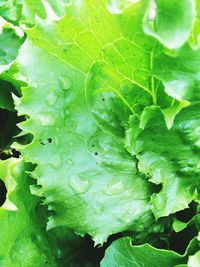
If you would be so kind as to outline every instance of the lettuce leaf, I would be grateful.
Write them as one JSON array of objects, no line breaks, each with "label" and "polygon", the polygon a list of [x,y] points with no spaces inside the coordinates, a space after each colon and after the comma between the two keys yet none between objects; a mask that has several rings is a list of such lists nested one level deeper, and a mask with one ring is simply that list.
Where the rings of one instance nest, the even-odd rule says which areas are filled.
[{"label": "lettuce leaf", "polygon": [[[49,217],[48,229],[64,225],[73,229],[78,233],[82,235],[89,233],[97,243],[103,243],[109,235],[129,229],[139,230],[138,223],[142,220],[147,228],[154,220],[150,209],[149,200],[153,188],[143,176],[138,174],[135,161],[124,148],[123,139],[123,127],[128,121],[128,117],[131,111],[127,89],[133,91],[138,97],[138,102],[151,102],[151,98],[144,88],[145,81],[138,85],[135,81],[133,87],[123,87],[122,93],[115,89],[113,76],[116,80],[116,84],[120,84],[125,78],[125,84],[129,83],[129,70],[132,71],[132,67],[127,66],[128,74],[120,74],[119,68],[123,71],[124,64],[120,57],[115,68],[112,61],[114,50],[109,44],[119,38],[121,33],[121,24],[125,19],[132,18],[132,12],[123,18],[108,13],[103,2],[98,4],[101,11],[95,10],[93,1],[86,1],[80,10],[81,24],[77,16],[77,9],[75,4],[68,8],[69,15],[58,21],[49,21],[41,22],[35,28],[27,30],[27,38],[21,49],[17,61],[19,69],[18,78],[29,85],[22,90],[23,96],[16,103],[17,108],[20,115],[26,114],[31,118],[20,124],[20,128],[34,135],[34,139],[29,145],[20,149],[25,160],[33,162],[38,165],[33,175],[42,188],[35,193],[44,197],[49,209],[54,211],[56,215]],[[127,46],[128,55],[134,47],[143,55],[143,51],[129,41],[133,32],[124,32],[125,39],[119,40],[119,48],[124,54]],[[139,22],[142,18],[144,3],[133,6],[132,10],[136,15],[136,27],[140,27]],[[111,88],[100,90],[105,81],[99,80],[100,71],[108,84],[112,81]],[[104,27],[103,23],[107,25],[113,25],[113,31],[108,35],[103,35]],[[87,14],[92,14],[93,28],[88,31],[89,23]],[[120,122],[115,111],[116,107],[121,109],[122,117]],[[88,46],[88,41],[92,39],[94,46]],[[104,55],[105,61],[102,57],[102,49],[105,49]],[[96,92],[94,83],[98,83],[98,88]],[[112,111],[108,115],[108,108],[112,107]],[[118,132],[121,126],[122,132]],[[74,43],[73,38],[77,38]]]},{"label": "lettuce leaf", "polygon": [[[187,40],[190,35],[195,19],[195,0],[181,0],[183,1],[176,0],[170,1],[172,0],[164,0],[166,1],[158,0],[149,0],[149,6],[146,12],[144,19],[144,23],[143,25],[145,33],[154,37],[159,41],[166,47],[170,49],[180,48]],[[152,14],[152,10],[154,14]]]},{"label": "lettuce leaf", "polygon": [[[185,251],[184,255],[179,254],[171,250],[158,249],[148,244],[138,245],[140,246],[132,245],[131,238],[126,237],[117,240],[112,243],[105,252],[105,256],[101,262],[101,267],[106,267],[110,266],[117,267],[123,263],[123,267],[130,267],[128,266],[137,267],[142,266],[146,267],[151,266],[159,267],[160,266],[167,267],[171,266],[180,267],[186,266],[187,260],[189,256],[189,267],[195,266],[196,267],[198,266],[199,256],[199,251],[194,254],[195,250],[199,248],[199,243],[196,238],[192,240],[188,246],[187,250]],[[193,257],[188,255],[194,255]]]},{"label": "lettuce leaf", "polygon": [[64,4],[67,4],[71,1],[65,0],[46,0],[48,1],[35,0],[34,2],[29,0],[1,0],[0,3],[0,15],[8,21],[11,22],[16,25],[22,24],[24,23],[30,26],[34,25],[36,18],[37,17],[43,19],[47,18],[48,13],[48,9],[50,13],[50,14],[54,12],[58,15],[62,17],[64,8]]},{"label": "lettuce leaf", "polygon": [[130,128],[127,132],[127,141],[126,145],[128,150],[137,157],[139,170],[147,176],[151,182],[161,186],[160,192],[154,193],[151,197],[152,209],[156,218],[163,216],[167,216],[170,214],[188,207],[188,204],[194,200],[199,201],[199,188],[200,174],[198,166],[200,161],[199,154],[199,131],[200,119],[198,109],[199,111],[199,104],[190,106],[186,109],[182,110],[176,118],[173,126],[171,130],[168,130],[164,122],[162,114],[158,107],[147,107],[143,112],[140,123],[135,117],[130,117]]},{"label": "lettuce leaf", "polygon": [[[1,18],[2,30],[0,37],[0,116],[1,129],[0,144],[0,158],[17,157],[21,158],[0,161],[0,196],[4,202],[5,186],[7,190],[6,202],[0,208],[0,219],[1,225],[0,236],[4,245],[0,245],[0,265],[7,267],[30,266],[98,266],[107,247],[101,266],[187,266],[199,266],[199,240],[196,236],[200,228],[199,205],[200,158],[199,153],[200,138],[199,93],[199,4],[193,0],[173,1],[85,0],[34,1],[24,0],[11,1],[0,1],[0,14],[9,21],[18,26],[14,26]],[[93,246],[98,244],[102,245],[108,238],[107,244],[100,248]],[[19,122],[20,132],[15,123]]]},{"label": "lettuce leaf", "polygon": [[[0,245],[0,265],[6,267],[27,266],[31,263],[35,266],[41,266],[45,264],[48,266],[55,266],[51,251],[51,247],[48,246],[47,239],[45,243],[45,221],[46,207],[38,206],[39,200],[36,196],[32,196],[29,190],[30,178],[27,177],[25,171],[31,170],[30,166],[17,159],[13,159],[0,162],[0,169],[1,179],[3,179],[7,189],[7,197],[6,201],[0,209],[0,222],[1,226],[0,231],[1,244]],[[37,241],[41,239],[43,240],[41,247],[37,245]]]},{"label": "lettuce leaf", "polygon": [[34,182],[27,173],[31,171],[34,167],[29,163],[24,163],[23,161],[16,159],[8,159],[10,160],[0,161],[0,176],[5,184],[7,191],[6,201],[0,208],[0,236],[1,240],[0,249],[0,265],[5,267],[34,266],[47,266],[51,267],[58,266],[83,266],[81,267],[97,266],[101,256],[102,252],[96,248],[93,247],[93,242],[86,238],[84,239],[76,236],[70,229],[64,228],[57,228],[46,233],[47,213],[47,207],[41,204],[41,199],[31,194],[29,186],[33,186]]}]

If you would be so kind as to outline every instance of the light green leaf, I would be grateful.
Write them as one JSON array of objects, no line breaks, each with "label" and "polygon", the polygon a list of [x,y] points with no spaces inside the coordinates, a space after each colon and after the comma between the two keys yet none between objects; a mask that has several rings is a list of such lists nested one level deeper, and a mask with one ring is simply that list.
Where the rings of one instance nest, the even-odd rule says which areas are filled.
[{"label": "light green leaf", "polygon": [[20,47],[24,40],[24,38],[19,38],[21,37],[17,35],[14,29],[6,27],[4,27],[1,34],[0,35],[0,65],[6,65],[10,63],[17,57],[18,51]]},{"label": "light green leaf", "polygon": [[18,51],[24,40],[24,39],[21,35],[21,38],[17,33],[17,29],[11,25],[5,23],[1,30],[0,37],[0,72],[1,76],[0,83],[0,109],[6,109],[12,112],[14,108],[13,101],[11,94],[16,92],[12,85],[4,81],[4,73],[10,69],[10,66],[12,62],[16,59],[18,52]]},{"label": "light green leaf", "polygon": [[198,50],[200,47],[200,2],[198,0],[194,1],[196,2],[196,11],[195,22],[193,26],[193,30],[192,31],[189,39],[189,43],[194,50]]},{"label": "light green leaf", "polygon": [[71,267],[75,266],[86,267],[97,267],[101,256],[101,251],[94,247],[93,242],[87,238],[84,239],[76,236],[71,230],[63,227],[54,229],[46,233],[47,211],[45,206],[41,204],[41,200],[37,197],[30,194],[29,185],[33,186],[33,180],[25,173],[30,171],[34,168],[28,164],[16,159],[10,159],[5,161],[0,161],[0,176],[6,185],[7,191],[7,199],[3,206],[0,209],[0,236],[1,240],[0,245],[0,266],[7,267],[27,267],[32,266],[41,267],[45,266],[50,267],[68,266]]},{"label": "light green leaf", "polygon": [[[29,87],[22,89],[23,97],[16,103],[19,114],[26,114],[31,118],[20,124],[20,128],[33,134],[34,138],[31,144],[20,150],[25,160],[37,163],[37,167],[33,174],[41,188],[36,194],[43,196],[50,210],[55,211],[55,215],[50,217],[48,224],[48,229],[61,225],[66,225],[82,235],[89,233],[97,243],[103,243],[109,235],[129,229],[137,231],[143,231],[138,225],[141,220],[146,227],[154,221],[150,210],[149,199],[153,189],[146,179],[138,174],[135,161],[124,148],[123,138],[124,134],[124,127],[128,122],[128,117],[132,112],[132,105],[148,105],[152,100],[151,92],[145,86],[149,78],[148,74],[142,78],[142,73],[133,75],[134,68],[149,68],[150,54],[142,60],[146,50],[151,46],[151,42],[143,44],[143,34],[141,30],[141,22],[144,11],[142,2],[134,5],[125,16],[117,15],[112,15],[107,11],[104,1],[98,1],[98,9],[92,0],[80,2],[80,10],[75,4],[68,8],[66,17],[56,22],[46,21],[39,24],[34,28],[27,30],[27,39],[22,48],[18,59],[19,73],[15,76],[27,83]],[[132,38],[135,34],[134,29],[128,27],[132,22],[132,18],[135,22],[135,30],[139,30],[142,35],[138,34],[132,43]],[[106,25],[112,25],[109,34],[105,34]],[[131,56],[134,50],[136,61],[132,61]],[[129,96],[136,94],[134,100]]]},{"label": "light green leaf", "polygon": [[189,257],[188,266],[189,267],[199,267],[200,265],[200,251],[198,251],[198,252],[194,254],[194,255]]},{"label": "light green leaf", "polygon": [[171,106],[166,108],[162,110],[162,112],[164,116],[167,127],[169,130],[173,125],[173,124],[175,117],[181,110],[191,104],[190,103],[189,101],[183,101],[179,102],[177,101],[173,101],[172,105]]},{"label": "light green leaf", "polygon": [[180,48],[187,40],[192,30],[193,25],[195,18],[195,0],[172,0],[174,1],[168,0],[149,0],[149,6],[144,17],[144,22],[143,24],[144,32],[149,35],[155,37],[159,41],[165,46],[170,49]]},{"label": "light green leaf", "polygon": [[199,114],[199,105],[194,105],[186,108],[179,113],[176,118],[173,127],[168,131],[166,127],[161,113],[159,109],[155,107],[147,107],[142,114],[140,125],[135,117],[130,118],[130,128],[127,132],[126,145],[128,150],[137,157],[139,170],[147,176],[151,182],[162,185],[160,192],[156,193],[151,196],[152,210],[157,219],[161,216],[166,216],[179,210],[186,208],[191,201],[197,199],[198,195],[197,190],[199,189],[200,173],[198,167],[200,163],[199,152],[200,137],[199,132],[200,119]]},{"label": "light green leaf", "polygon": [[101,263],[101,267],[111,267],[109,266],[116,267],[120,266],[127,267],[141,267],[139,266],[147,267],[151,266],[158,267],[162,266],[167,267],[176,265],[180,263],[184,263],[184,257],[174,252],[174,251],[158,249],[151,246],[151,245],[147,244],[136,246],[132,245],[130,238],[122,238],[113,242],[110,246],[106,251],[105,256]]},{"label": "light green leaf", "polygon": [[[6,201],[2,207],[0,207],[0,240],[1,238],[0,247],[0,265],[6,267],[30,266],[30,262],[34,266],[55,266],[54,260],[51,254],[51,247],[48,248],[47,241],[45,238],[45,227],[46,221],[45,217],[46,211],[45,207],[38,207],[38,198],[30,195],[29,186],[30,181],[28,177],[25,173],[25,170],[30,170],[30,167],[19,160],[12,160],[0,161],[0,176],[5,183],[8,192]],[[42,245],[37,246],[37,240],[40,240],[43,239]]]},{"label": "light green leaf", "polygon": [[181,221],[175,218],[174,219],[173,224],[173,228],[175,232],[180,232],[181,231],[187,227],[188,223],[184,222]]},{"label": "light green leaf", "polygon": [[64,4],[67,4],[71,1],[63,0],[45,0],[47,1],[37,0],[32,1],[30,0],[1,0],[0,3],[0,15],[8,21],[18,25],[24,23],[28,25],[34,24],[35,22],[36,17],[38,17],[42,19],[45,19],[48,15],[61,16],[64,14]]},{"label": "light green leaf", "polygon": [[191,102],[195,102],[199,101],[200,97],[200,88],[199,84],[200,78],[199,66],[200,56],[200,50],[195,51],[187,45],[186,45],[179,50],[179,51],[174,54],[161,54],[155,57],[155,74],[158,79],[162,80],[165,88],[165,92],[170,96],[176,99],[180,102],[186,100]]}]

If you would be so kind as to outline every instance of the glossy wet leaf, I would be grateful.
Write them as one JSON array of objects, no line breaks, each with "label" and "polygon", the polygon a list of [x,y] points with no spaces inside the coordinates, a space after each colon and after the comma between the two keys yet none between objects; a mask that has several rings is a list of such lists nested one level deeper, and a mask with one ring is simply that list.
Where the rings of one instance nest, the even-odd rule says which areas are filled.
[{"label": "glossy wet leaf", "polygon": [[146,12],[144,19],[144,23],[143,25],[145,33],[154,37],[164,45],[170,49],[180,48],[187,40],[192,30],[193,24],[195,20],[195,0],[181,0],[183,1],[176,0],[170,1],[172,0],[164,0],[166,1],[158,0],[149,0],[149,6]]},{"label": "glossy wet leaf", "polygon": [[151,196],[152,209],[156,217],[165,216],[188,207],[188,205],[192,200],[196,200],[200,197],[198,195],[200,174],[198,166],[200,161],[199,152],[199,127],[200,123],[199,119],[199,103],[181,111],[175,120],[173,127],[169,131],[166,127],[162,114],[158,108],[152,107],[146,108],[142,115],[140,123],[134,117],[130,118],[130,128],[127,132],[127,149],[137,157],[139,170],[145,174],[153,183],[162,185],[160,192],[156,193]]}]

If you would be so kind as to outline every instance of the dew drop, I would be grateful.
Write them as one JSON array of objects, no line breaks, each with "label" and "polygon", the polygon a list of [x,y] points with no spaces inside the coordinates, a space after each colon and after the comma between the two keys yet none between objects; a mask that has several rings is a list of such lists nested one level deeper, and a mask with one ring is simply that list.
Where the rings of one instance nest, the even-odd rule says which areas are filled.
[{"label": "dew drop", "polygon": [[70,78],[66,76],[64,77],[59,77],[59,86],[60,86],[62,90],[69,90],[72,84],[72,82]]},{"label": "dew drop", "polygon": [[48,105],[53,106],[55,103],[57,99],[57,97],[55,93],[56,92],[52,92],[47,96],[47,100],[46,100]]},{"label": "dew drop", "polygon": [[86,193],[88,191],[91,186],[91,185],[90,181],[86,180],[81,180],[78,176],[75,176],[71,177],[68,183],[69,185],[75,193],[80,194]]},{"label": "dew drop", "polygon": [[53,159],[53,162],[52,163],[55,168],[56,168],[60,167],[62,163],[62,159],[61,155],[57,154]]},{"label": "dew drop", "polygon": [[69,159],[68,158],[67,162],[69,165],[73,165],[73,161]]},{"label": "dew drop", "polygon": [[133,221],[133,217],[130,211],[129,210],[125,212],[119,217],[119,220],[123,223],[131,223]]},{"label": "dew drop", "polygon": [[125,211],[124,209],[124,212],[119,214],[118,219],[120,222],[124,223],[129,224],[133,223],[134,218],[138,217],[140,214],[142,212],[134,207],[130,207],[128,208],[124,207]]},{"label": "dew drop", "polygon": [[55,124],[55,118],[49,113],[42,113],[38,115],[38,118],[42,126],[51,126]]},{"label": "dew drop", "polygon": [[69,141],[69,144],[71,147],[74,146],[74,142],[73,141]]},{"label": "dew drop", "polygon": [[36,82],[32,82],[32,87],[34,88],[38,88],[38,83]]},{"label": "dew drop", "polygon": [[123,184],[120,180],[119,182],[111,185],[109,185],[105,188],[102,191],[107,195],[116,195],[121,194],[123,193],[125,189]]}]

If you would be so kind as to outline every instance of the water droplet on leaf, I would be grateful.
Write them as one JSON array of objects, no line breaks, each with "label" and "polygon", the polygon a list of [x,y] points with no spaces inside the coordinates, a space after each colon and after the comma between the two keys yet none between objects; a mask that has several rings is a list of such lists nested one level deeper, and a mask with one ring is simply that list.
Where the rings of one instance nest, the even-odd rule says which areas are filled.
[{"label": "water droplet on leaf", "polygon": [[68,158],[67,162],[69,165],[73,165],[73,161],[69,159]]},{"label": "water droplet on leaf", "polygon": [[133,218],[137,215],[137,212],[135,212],[134,208],[127,208],[123,213],[119,215],[118,219],[120,222],[128,224],[133,222]]},{"label": "water droplet on leaf", "polygon": [[51,106],[53,106],[55,103],[57,99],[57,97],[55,93],[56,92],[51,92],[47,97],[47,104]]},{"label": "water droplet on leaf", "polygon": [[91,186],[91,185],[90,181],[86,180],[83,180],[78,177],[78,176],[75,176],[71,177],[68,183],[69,185],[75,193],[82,194],[87,192]]},{"label": "water droplet on leaf", "polygon": [[74,142],[73,141],[69,141],[69,144],[71,147],[74,146]]},{"label": "water droplet on leaf", "polygon": [[60,86],[62,90],[69,90],[72,84],[72,82],[70,78],[66,76],[64,77],[59,77],[59,86]]},{"label": "water droplet on leaf", "polygon": [[38,115],[38,118],[42,126],[51,126],[55,124],[55,118],[49,113],[42,113]]},{"label": "water droplet on leaf", "polygon": [[103,189],[103,192],[107,195],[116,195],[121,194],[123,193],[125,189],[123,184],[120,180],[118,183],[115,183],[107,186],[107,187]]}]

